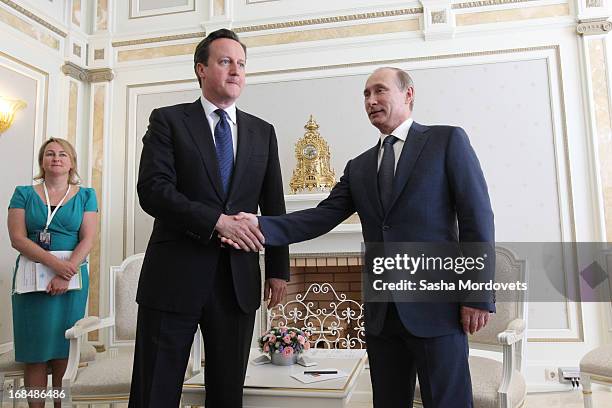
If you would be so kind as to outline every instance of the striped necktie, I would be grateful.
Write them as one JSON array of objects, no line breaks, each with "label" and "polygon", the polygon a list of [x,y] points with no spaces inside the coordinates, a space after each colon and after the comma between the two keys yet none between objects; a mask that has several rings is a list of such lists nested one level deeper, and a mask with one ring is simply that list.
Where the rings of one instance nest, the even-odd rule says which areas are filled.
[{"label": "striped necktie", "polygon": [[214,130],[215,147],[218,161],[222,184],[225,195],[227,196],[229,189],[233,169],[234,161],[232,137],[232,134],[230,126],[227,120],[227,114],[223,109],[218,109],[214,111],[219,117],[219,121]]}]

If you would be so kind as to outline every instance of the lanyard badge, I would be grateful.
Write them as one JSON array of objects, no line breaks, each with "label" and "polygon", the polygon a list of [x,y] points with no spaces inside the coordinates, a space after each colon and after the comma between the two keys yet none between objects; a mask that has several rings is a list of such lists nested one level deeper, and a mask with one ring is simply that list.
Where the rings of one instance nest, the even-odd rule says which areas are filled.
[{"label": "lanyard badge", "polygon": [[43,187],[45,195],[46,200],[47,212],[47,217],[46,224],[44,230],[37,233],[37,242],[39,246],[45,250],[50,250],[51,246],[51,234],[48,230],[50,224],[60,207],[63,203],[69,194],[70,190],[70,184],[68,184],[68,188],[63,198],[57,205],[53,212],[51,210],[49,195],[45,182],[43,182]]}]

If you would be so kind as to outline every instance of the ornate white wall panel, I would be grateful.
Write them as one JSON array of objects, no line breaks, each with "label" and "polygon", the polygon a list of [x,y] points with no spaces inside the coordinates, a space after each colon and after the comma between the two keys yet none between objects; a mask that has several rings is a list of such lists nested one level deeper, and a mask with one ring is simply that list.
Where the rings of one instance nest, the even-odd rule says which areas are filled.
[{"label": "ornate white wall panel", "polygon": [[[5,152],[5,157],[0,163],[0,170],[3,175],[0,191],[0,219],[6,220],[8,203],[16,185],[31,185],[33,173],[39,169],[35,159],[46,124],[46,114],[48,75],[42,71],[0,51],[0,95],[8,97],[20,99],[27,103],[27,107],[18,113],[12,127],[0,136],[0,151]],[[11,247],[5,222],[0,230],[0,297],[0,344],[12,340],[11,292],[14,266],[17,254]]]},{"label": "ornate white wall panel", "polygon": [[2,2],[17,8],[21,7],[39,16],[50,20],[51,23],[58,23],[65,26],[69,18],[67,6],[68,0],[2,0]]},{"label": "ornate white wall panel", "polygon": [[145,0],[131,0],[129,1],[114,1],[112,10],[113,16],[112,28],[114,33],[113,40],[121,40],[129,36],[129,38],[145,36],[153,37],[160,33],[170,34],[202,31],[201,22],[208,20],[208,1],[201,1],[191,0],[183,1],[153,2]]},{"label": "ornate white wall panel", "polygon": [[46,23],[44,26],[40,23],[45,21],[41,18],[36,16],[20,7],[15,8],[10,6],[13,2],[7,3],[3,0],[0,4],[0,23],[4,23],[3,31],[11,31],[18,32],[25,35],[28,41],[33,41],[46,46],[55,51],[59,51],[62,43],[62,38],[66,36],[65,32],[55,26]]},{"label": "ornate white wall panel", "polygon": [[417,1],[381,0],[312,0],[306,1],[296,0],[256,1],[235,1],[233,19],[235,26],[271,23],[281,21],[308,19],[314,19],[331,16],[355,16],[359,14],[381,12],[388,10],[419,8],[421,4]]},{"label": "ornate white wall panel", "polygon": [[195,10],[195,0],[129,0],[130,4],[130,18],[148,17],[152,16],[163,15],[174,13],[181,13],[193,11]]},{"label": "ornate white wall panel", "polygon": [[[558,88],[560,84],[557,71],[549,72],[549,65],[557,65],[556,48],[473,55],[469,58],[459,56],[435,63],[438,67],[410,69],[410,59],[395,65],[407,68],[414,75],[417,96],[414,117],[424,123],[451,123],[465,127],[478,153],[487,177],[496,215],[498,241],[533,241],[556,242],[573,239],[572,200],[559,195],[570,190],[565,135],[561,123],[564,113],[560,109]],[[297,72],[279,82],[279,75],[252,76],[239,103],[240,107],[275,124],[279,141],[279,152],[285,184],[289,181],[294,164],[294,142],[304,133],[303,126],[312,113],[320,125],[321,134],[329,141],[332,152],[332,165],[339,176],[349,159],[376,143],[377,131],[369,124],[363,110],[361,93],[367,74],[350,73],[355,69],[346,68],[332,75],[324,71]],[[126,192],[126,235],[125,256],[145,250],[152,220],[140,210],[135,193],[136,166],[139,161],[140,139],[146,130],[149,112],[155,107],[195,100],[199,94],[191,82],[172,85],[130,87],[128,125]],[[532,329],[560,329],[573,337],[578,337],[577,321],[571,319],[564,304],[543,306],[534,305],[532,312]],[[297,252],[312,252],[316,242],[295,245]],[[338,251],[338,248],[321,248],[317,251]],[[359,241],[355,241],[353,251],[359,252]],[[567,286],[563,280],[555,283],[559,287]],[[517,197],[531,197],[522,201]]]}]

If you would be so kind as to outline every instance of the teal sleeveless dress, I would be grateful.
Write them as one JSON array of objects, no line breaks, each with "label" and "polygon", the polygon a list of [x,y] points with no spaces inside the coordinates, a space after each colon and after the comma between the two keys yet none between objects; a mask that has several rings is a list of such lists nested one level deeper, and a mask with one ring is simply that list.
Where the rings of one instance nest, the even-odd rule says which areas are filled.
[{"label": "teal sleeveless dress", "polygon": [[[52,296],[44,292],[36,292],[21,294],[12,293],[12,302],[15,360],[26,363],[38,363],[56,359],[66,359],[69,353],[69,342],[65,337],[65,331],[76,323],[80,319],[84,317],[89,285],[88,263],[81,265],[82,289],[68,291],[61,295]],[[79,231],[85,211],[98,211],[95,191],[90,188],[80,187],[79,191],[59,208],[49,227],[52,238],[51,250],[74,250],[79,241]],[[47,218],[47,207],[32,186],[17,186],[8,207],[25,209],[25,220],[28,238],[36,243],[37,232],[44,229]]]}]

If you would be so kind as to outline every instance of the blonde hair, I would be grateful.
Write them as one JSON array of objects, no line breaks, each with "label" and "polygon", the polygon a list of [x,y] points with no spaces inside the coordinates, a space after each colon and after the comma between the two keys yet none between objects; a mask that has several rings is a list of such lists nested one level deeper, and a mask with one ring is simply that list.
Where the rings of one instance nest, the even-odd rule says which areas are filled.
[{"label": "blonde hair", "polygon": [[69,184],[76,185],[80,184],[81,180],[77,168],[77,155],[75,150],[71,143],[65,139],[52,137],[44,142],[40,148],[38,155],[39,173],[34,178],[34,180],[44,180],[45,176],[44,170],[42,165],[46,147],[51,143],[58,143],[68,155],[71,160],[71,167],[68,180]]}]

